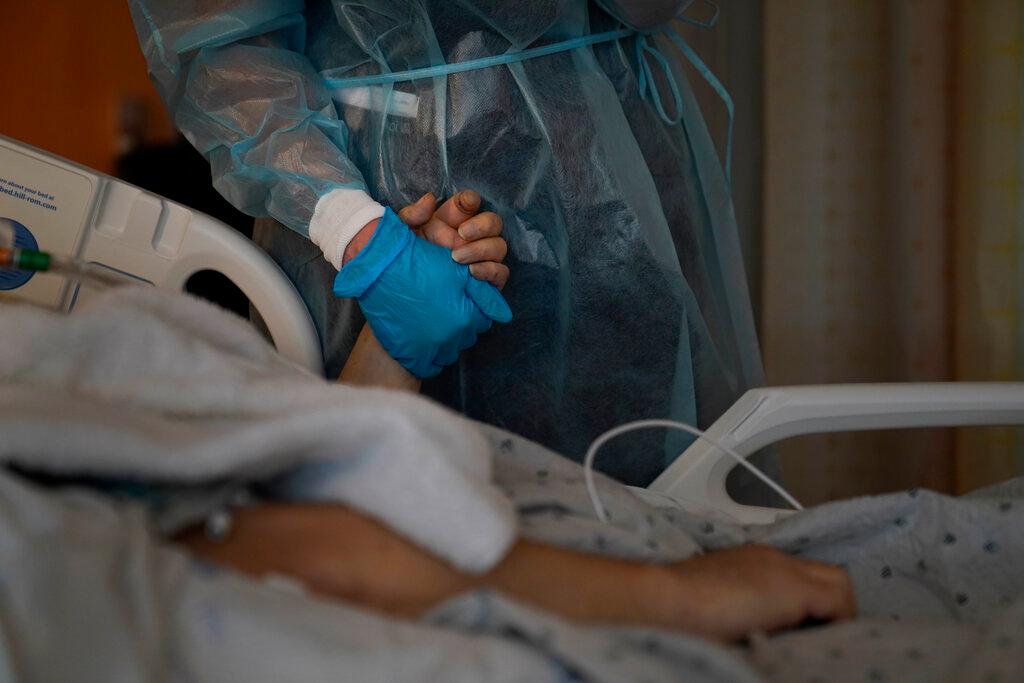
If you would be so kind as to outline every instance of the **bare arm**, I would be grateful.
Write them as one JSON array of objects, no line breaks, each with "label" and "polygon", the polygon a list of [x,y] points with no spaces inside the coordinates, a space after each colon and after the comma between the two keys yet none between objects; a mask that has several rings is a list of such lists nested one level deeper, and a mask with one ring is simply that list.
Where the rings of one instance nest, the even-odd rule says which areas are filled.
[{"label": "bare arm", "polygon": [[770,548],[751,546],[717,552],[673,565],[648,564],[590,555],[523,540],[517,542],[502,562],[484,576],[471,576],[458,571],[377,522],[342,506],[270,504],[238,509],[230,537],[223,542],[212,542],[196,531],[180,539],[193,553],[253,576],[277,574],[299,578],[311,592],[406,618],[416,617],[450,597],[475,588],[488,587],[570,619],[584,622],[634,624],[682,630],[722,641],[738,640],[755,630],[769,631],[797,625],[808,618],[824,620],[852,617],[856,611],[851,585],[845,572],[836,567],[792,558]]},{"label": "bare arm", "polygon": [[367,323],[363,328],[338,379],[339,382],[358,386],[370,386],[418,393],[422,382],[406,370],[385,351]]}]

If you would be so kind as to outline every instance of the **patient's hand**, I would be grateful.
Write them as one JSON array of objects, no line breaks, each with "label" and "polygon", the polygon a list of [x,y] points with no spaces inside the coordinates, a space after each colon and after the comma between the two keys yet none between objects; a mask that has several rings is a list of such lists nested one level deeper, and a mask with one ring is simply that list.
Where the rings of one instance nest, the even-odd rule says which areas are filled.
[{"label": "patient's hand", "polygon": [[[420,236],[435,244],[452,250],[452,256],[457,262],[469,265],[470,273],[478,279],[490,282],[500,289],[504,287],[509,277],[509,268],[503,264],[507,251],[507,244],[501,236],[503,225],[499,215],[492,212],[478,213],[481,203],[480,195],[472,190],[462,190],[451,197],[438,209],[436,197],[431,193],[427,193],[414,203],[398,211],[399,218]],[[367,244],[372,236],[378,221],[373,221],[353,238],[346,250],[343,261],[347,263]]]},{"label": "patient's hand", "polygon": [[501,217],[493,212],[478,213],[481,203],[480,195],[472,190],[462,190],[435,211],[436,200],[430,192],[400,212],[399,217],[419,234],[429,241],[452,250],[452,256],[458,262],[469,265],[470,271],[477,279],[487,281],[502,289],[509,278],[509,268],[503,264],[507,251],[507,244],[501,236],[503,225]]},{"label": "patient's hand", "polygon": [[796,626],[808,620],[829,621],[855,617],[857,609],[852,585],[847,573],[839,567],[796,558],[766,546],[745,546],[711,553],[672,565],[671,570],[676,578],[675,591],[678,596],[676,626],[712,639],[729,642],[739,639],[755,631],[768,632]]}]

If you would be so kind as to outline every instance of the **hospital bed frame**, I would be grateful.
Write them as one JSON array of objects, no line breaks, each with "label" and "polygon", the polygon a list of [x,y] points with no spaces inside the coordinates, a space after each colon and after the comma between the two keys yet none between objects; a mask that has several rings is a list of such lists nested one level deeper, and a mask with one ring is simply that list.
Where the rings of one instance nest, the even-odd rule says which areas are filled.
[{"label": "hospital bed frame", "polygon": [[[193,274],[207,270],[221,273],[235,283],[260,314],[279,352],[287,359],[315,373],[322,373],[322,351],[312,320],[299,295],[279,267],[250,240],[211,217],[117,179],[0,134],[0,217],[17,221],[21,239],[33,240],[43,251],[72,256],[157,288],[182,291]],[[12,298],[48,308],[69,311],[94,293],[80,283],[51,276],[35,276],[12,291],[0,291],[0,299]]]},{"label": "hospital bed frame", "polygon": [[[223,273],[238,285],[262,315],[281,354],[313,372],[323,371],[318,338],[309,313],[289,280],[265,253],[227,226],[214,219],[110,177],[0,136],[0,171],[17,171],[19,179],[67,198],[60,212],[45,213],[0,194],[0,215],[33,225],[42,236],[40,247],[105,265],[163,289],[181,290],[193,272],[209,269]],[[707,430],[707,435],[744,457],[783,439],[813,433],[900,428],[1024,424],[1024,383],[932,383],[924,384],[862,384],[762,388],[748,391]],[[726,491],[726,476],[736,464],[724,451],[699,438],[650,485],[650,490],[692,509],[717,511],[742,524],[767,524],[793,512],[789,510],[740,505]],[[38,303],[72,308],[79,294],[69,286],[49,292],[38,282]]]},{"label": "hospital bed frame", "polygon": [[[758,388],[748,391],[706,431],[707,435],[744,457],[781,440],[802,435],[848,431],[906,428],[1011,425],[1024,424],[1024,383],[937,383],[847,384]],[[743,524],[767,524],[794,513],[790,510],[742,505],[734,501],[726,492],[726,478],[736,463],[722,451],[703,440],[697,440],[651,483],[650,489],[697,509],[708,509],[723,513]]]}]

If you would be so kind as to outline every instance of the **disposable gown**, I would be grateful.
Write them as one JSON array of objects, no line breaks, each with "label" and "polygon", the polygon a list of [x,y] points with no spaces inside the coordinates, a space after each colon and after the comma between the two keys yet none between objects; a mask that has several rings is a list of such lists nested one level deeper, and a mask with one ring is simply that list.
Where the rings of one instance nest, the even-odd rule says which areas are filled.
[{"label": "disposable gown", "polygon": [[[668,417],[707,427],[744,391],[763,379],[727,179],[689,86],[680,50],[662,35],[648,35],[639,59],[635,35],[487,68],[353,88],[343,79],[451,64],[542,46],[622,28],[628,1],[593,3],[582,0],[177,0],[130,0],[133,16],[152,76],[179,128],[210,161],[215,186],[238,208],[258,217],[271,217],[292,231],[257,226],[261,241],[298,285],[319,326],[330,372],[338,371],[361,324],[355,305],[330,297],[332,269],[304,237],[318,198],[335,187],[363,188],[380,203],[400,209],[430,190],[442,198],[462,188],[475,188],[504,220],[512,277],[504,291],[515,317],[509,325],[497,325],[438,378],[427,383],[425,392],[473,418],[517,432],[579,460],[598,434],[629,419]],[[688,438],[655,431],[623,436],[603,449],[596,467],[628,483],[644,486],[687,446]],[[655,81],[664,117],[637,80]],[[733,491],[748,501],[762,500],[755,484]],[[681,121],[675,119],[671,80],[679,93]]]}]

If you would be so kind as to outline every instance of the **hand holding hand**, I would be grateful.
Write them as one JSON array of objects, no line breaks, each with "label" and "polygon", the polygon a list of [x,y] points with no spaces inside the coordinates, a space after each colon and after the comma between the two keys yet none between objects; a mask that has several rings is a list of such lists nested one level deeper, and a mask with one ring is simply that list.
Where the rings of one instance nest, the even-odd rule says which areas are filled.
[{"label": "hand holding hand", "polygon": [[454,260],[469,266],[471,274],[478,279],[490,282],[501,290],[509,278],[509,269],[503,262],[508,250],[507,243],[501,236],[503,225],[501,217],[493,212],[478,213],[481,203],[480,195],[472,190],[462,190],[454,195],[435,211],[436,200],[431,192],[399,212],[399,217],[422,237],[435,244],[451,249]]},{"label": "hand holding hand", "polygon": [[[508,281],[509,269],[503,262],[508,250],[506,241],[501,237],[503,226],[502,218],[494,212],[478,213],[481,203],[480,195],[472,190],[463,190],[450,197],[439,209],[434,194],[429,192],[397,213],[399,218],[420,236],[434,244],[451,249],[453,260],[469,266],[470,272],[476,278],[494,284],[500,291]],[[349,243],[342,262],[347,263],[368,244],[380,221],[372,221]]]},{"label": "hand holding hand", "polygon": [[512,316],[507,304],[493,285],[471,276],[469,268],[456,262],[449,250],[418,237],[389,209],[380,220],[367,244],[340,271],[334,283],[334,292],[337,296],[356,297],[377,338],[388,353],[404,367],[418,377],[425,378],[438,374],[443,366],[455,363],[460,352],[474,344],[478,335],[490,328],[492,321],[509,322]]}]

